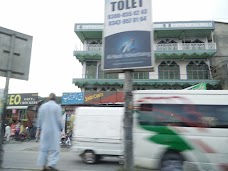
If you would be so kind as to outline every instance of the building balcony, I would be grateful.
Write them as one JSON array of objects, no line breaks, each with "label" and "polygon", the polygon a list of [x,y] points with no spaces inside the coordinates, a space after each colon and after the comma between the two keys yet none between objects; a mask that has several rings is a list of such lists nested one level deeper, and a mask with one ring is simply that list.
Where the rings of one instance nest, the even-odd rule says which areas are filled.
[{"label": "building balcony", "polygon": [[[156,59],[168,59],[166,58],[175,59],[180,59],[201,58],[207,58],[213,56],[216,51],[216,43],[170,43],[168,44],[154,44],[153,48],[154,48],[155,55]],[[82,62],[87,59],[95,59],[99,60],[101,59],[102,45],[100,44],[91,44],[87,45],[84,45],[84,49],[78,49],[74,51],[74,56],[81,62]]]},{"label": "building balcony", "polygon": [[216,50],[216,44],[214,43],[172,43],[168,44],[155,44],[154,46],[154,50],[157,51],[200,51],[204,50],[202,51],[211,50]]},{"label": "building balcony", "polygon": [[[148,77],[147,78],[147,74],[141,77],[137,77],[137,75],[133,75],[133,85],[136,86],[148,86],[153,88],[157,88],[163,86],[171,87],[175,86],[184,88],[189,87],[195,85],[199,83],[205,83],[209,86],[214,88],[215,90],[219,85],[220,81],[218,80],[214,80],[210,78],[208,79],[158,79],[152,79]],[[115,74],[107,74],[99,76],[88,74],[84,75],[82,75],[82,78],[75,78],[73,79],[73,83],[74,85],[79,87],[80,88],[87,87],[108,86],[112,86],[123,87],[124,85],[124,79],[119,79],[117,75]],[[136,74],[138,74],[137,71]]]},{"label": "building balcony", "polygon": [[[101,74],[96,74],[94,71],[94,74],[84,74],[82,75],[82,79],[119,79],[119,73],[106,73],[102,72]],[[133,78],[136,79],[149,79],[149,72],[134,72],[133,74]]]}]

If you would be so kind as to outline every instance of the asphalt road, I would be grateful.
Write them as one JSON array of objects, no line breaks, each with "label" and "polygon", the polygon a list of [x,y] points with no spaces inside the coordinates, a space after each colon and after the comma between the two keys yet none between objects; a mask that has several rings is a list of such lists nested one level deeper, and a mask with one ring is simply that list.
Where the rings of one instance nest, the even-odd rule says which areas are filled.
[{"label": "asphalt road", "polygon": [[[34,141],[29,141],[31,142],[11,142],[7,144],[4,145],[4,156],[3,167],[7,169],[7,170],[14,169],[19,171],[26,170],[40,170],[41,168],[36,165],[36,163],[38,155],[39,144]],[[83,163],[80,157],[79,157],[70,150],[70,148],[64,147],[65,148],[61,148],[60,160],[58,163],[57,168],[63,171],[116,171],[121,171],[123,166],[118,163],[118,158],[105,158],[98,164],[89,165]],[[136,168],[135,171],[146,171],[148,170],[140,169]]]}]

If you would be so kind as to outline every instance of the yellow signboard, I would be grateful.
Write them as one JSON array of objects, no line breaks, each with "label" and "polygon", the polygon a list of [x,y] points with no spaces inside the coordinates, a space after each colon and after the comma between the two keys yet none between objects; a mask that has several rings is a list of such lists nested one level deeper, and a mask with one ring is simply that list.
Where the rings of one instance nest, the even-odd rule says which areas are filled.
[{"label": "yellow signboard", "polygon": [[23,94],[9,94],[8,97],[7,106],[30,106],[37,105],[38,101],[38,93],[27,93]]}]

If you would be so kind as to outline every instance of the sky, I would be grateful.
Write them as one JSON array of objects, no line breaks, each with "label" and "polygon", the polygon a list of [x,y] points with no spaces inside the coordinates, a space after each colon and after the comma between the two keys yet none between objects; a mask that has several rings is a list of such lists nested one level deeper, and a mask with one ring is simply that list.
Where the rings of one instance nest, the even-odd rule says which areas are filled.
[{"label": "sky", "polygon": [[[9,88],[8,93],[38,93],[39,96],[46,97],[52,92],[56,93],[57,96],[61,96],[63,92],[80,92],[81,90],[71,82],[73,78],[82,78],[82,66],[73,55],[73,52],[76,47],[79,49],[82,47],[79,40],[74,32],[74,25],[77,23],[104,23],[104,5],[105,0],[21,0],[0,0],[0,26],[12,30],[33,36],[32,50],[31,57],[29,79],[28,81],[15,79],[10,79]],[[228,0],[152,0],[152,14],[153,22],[174,21],[183,21],[212,20],[228,22]],[[0,77],[0,89],[4,89],[6,77]]]}]

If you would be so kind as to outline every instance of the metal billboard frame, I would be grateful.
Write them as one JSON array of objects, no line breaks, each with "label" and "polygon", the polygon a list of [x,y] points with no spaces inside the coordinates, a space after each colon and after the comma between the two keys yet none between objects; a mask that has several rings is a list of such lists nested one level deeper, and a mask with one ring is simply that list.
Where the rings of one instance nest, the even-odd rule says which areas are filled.
[{"label": "metal billboard frame", "polygon": [[0,28],[0,76],[7,77],[7,72],[9,71],[11,72],[10,77],[11,78],[19,79],[24,80],[28,80],[29,76],[30,62],[32,46],[32,43],[33,37],[19,32],[8,29],[1,27]]},{"label": "metal billboard frame", "polygon": [[3,100],[3,112],[0,116],[1,116],[0,123],[0,168],[2,167],[3,161],[3,149],[2,144],[3,144],[5,124],[7,99],[9,83],[10,78],[22,79],[23,80],[28,80],[29,76],[30,62],[32,46],[32,43],[33,37],[22,33],[11,30],[1,27],[0,28],[0,76],[6,77],[6,81],[5,86]]}]

